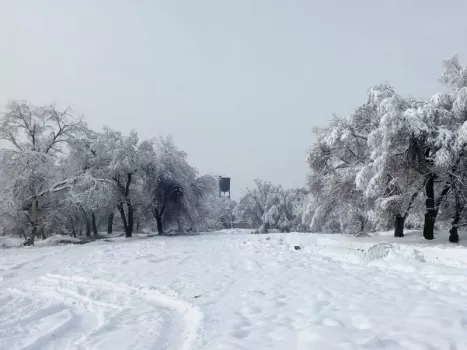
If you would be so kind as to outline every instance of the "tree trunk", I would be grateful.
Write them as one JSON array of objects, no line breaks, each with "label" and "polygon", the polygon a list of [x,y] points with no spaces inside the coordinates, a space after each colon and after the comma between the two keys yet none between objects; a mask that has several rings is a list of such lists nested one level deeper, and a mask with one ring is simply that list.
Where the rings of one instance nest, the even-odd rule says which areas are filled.
[{"label": "tree trunk", "polygon": [[20,227],[19,230],[20,235],[25,239],[25,242],[28,241],[28,238],[24,231],[24,228]]},{"label": "tree trunk", "polygon": [[118,211],[119,211],[122,222],[125,232],[129,231],[128,230],[128,226],[124,210],[123,205],[124,204],[120,204],[118,207]]},{"label": "tree trunk", "polygon": [[37,227],[33,226],[30,237],[28,238],[24,244],[26,246],[34,246],[34,242],[37,231]]},{"label": "tree trunk", "polygon": [[[132,235],[134,224],[134,209],[131,202],[130,197],[130,188],[132,181],[132,173],[128,173],[126,183],[124,187],[120,182],[119,177],[115,178],[119,186],[122,190],[123,199],[118,206],[118,209],[120,213],[125,230],[125,236],[128,238],[132,237]],[[126,217],[123,203],[126,203],[128,219]]]},{"label": "tree trunk", "polygon": [[125,236],[128,238],[132,237],[133,225],[133,208],[129,202],[128,200],[127,204],[128,216],[128,221],[126,217],[123,203],[119,204],[118,208],[121,217],[125,232]]},{"label": "tree trunk", "polygon": [[183,233],[184,232],[183,225],[183,224],[180,219],[177,219],[177,229],[179,233]]},{"label": "tree trunk", "polygon": [[87,238],[91,237],[91,226],[89,221],[86,216],[86,237],[89,237]]},{"label": "tree trunk", "polygon": [[32,200],[31,211],[31,220],[32,228],[31,235],[27,241],[27,245],[34,245],[35,237],[37,233],[37,229],[38,209],[38,202],[37,198],[33,198]]},{"label": "tree trunk", "polygon": [[[446,182],[442,191],[438,198],[437,198],[435,202],[434,185],[436,175],[432,174],[429,174],[425,185],[426,203],[425,219],[424,224],[424,229],[423,233],[425,239],[430,240],[434,239],[434,230],[436,219],[438,214],[439,208],[451,190],[452,188],[452,183]],[[453,171],[456,169],[454,167]]]},{"label": "tree trunk", "polygon": [[86,212],[82,207],[81,209],[82,213],[85,220],[86,232],[86,237],[91,237],[91,225],[86,213]]},{"label": "tree trunk", "polygon": [[159,234],[163,234],[163,224],[162,217],[159,215],[154,215],[156,220],[157,228],[157,230]]},{"label": "tree trunk", "polygon": [[258,230],[258,233],[264,234],[268,233],[269,227],[269,223],[265,222],[267,223],[263,223]]},{"label": "tree trunk", "polygon": [[132,235],[134,224],[134,211],[132,206],[129,200],[128,200],[127,204],[128,214],[128,229],[126,232],[126,236],[127,238],[132,237]]},{"label": "tree trunk", "polygon": [[452,224],[452,226],[449,232],[450,234],[449,238],[449,242],[453,243],[457,243],[459,242],[458,227],[456,222],[455,224],[455,219]]},{"label": "tree trunk", "polygon": [[459,241],[458,228],[458,224],[460,220],[461,214],[463,207],[460,202],[459,194],[456,190],[456,196],[455,214],[453,218],[452,225],[452,226],[449,232],[450,233],[449,240],[452,243],[458,243]]},{"label": "tree trunk", "polygon": [[92,211],[91,214],[92,222],[92,226],[94,237],[97,237],[98,235],[98,231],[96,223],[96,219],[94,211]]},{"label": "tree trunk", "polygon": [[107,229],[107,233],[110,234],[113,232],[113,224],[114,214],[113,212],[108,216]]},{"label": "tree trunk", "polygon": [[430,240],[434,240],[434,227],[437,215],[437,211],[435,207],[434,190],[434,186],[435,174],[429,174],[427,181],[425,185],[426,201],[426,207],[424,224],[423,235],[425,239]]},{"label": "tree trunk", "polygon": [[[403,218],[404,223],[407,218],[418,195],[425,185],[425,183],[422,187],[415,192],[413,193],[411,197],[404,215]],[[403,226],[402,228],[402,234],[403,232]],[[400,236],[403,237],[403,236],[404,235]],[[396,235],[395,237],[397,237]],[[397,221],[396,222],[397,224]]]},{"label": "tree trunk", "polygon": [[454,186],[455,179],[453,175],[459,166],[460,162],[464,155],[464,150],[465,144],[460,153],[456,163],[450,176],[452,184],[452,188],[454,189],[455,193],[455,214],[452,222],[452,226],[449,232],[450,233],[449,240],[452,243],[458,243],[459,241],[458,228],[458,224],[460,220],[461,213],[465,205],[465,200],[462,205],[460,200],[460,196],[458,188]]},{"label": "tree trunk", "polygon": [[[444,187],[440,195],[435,202],[434,189],[434,183],[436,175],[432,173],[429,174],[427,180],[425,187],[426,195],[426,207],[424,229],[424,235],[425,239],[430,240],[434,239],[434,228],[439,208],[447,196],[454,186],[454,176],[451,174],[455,174],[459,166],[461,159],[463,158],[464,152],[462,151],[459,155],[455,164],[452,168],[450,177],[451,181],[445,183]],[[457,233],[457,222],[456,224],[456,228],[453,232],[453,240]]]},{"label": "tree trunk", "polygon": [[153,215],[156,220],[158,234],[163,234],[163,217],[165,210],[165,206],[161,206],[163,207],[159,210],[157,207],[154,207],[152,211]]},{"label": "tree trunk", "polygon": [[46,233],[45,228],[42,224],[39,228],[39,231],[42,239],[45,240],[47,237]]},{"label": "tree trunk", "polygon": [[399,214],[395,216],[395,226],[394,237],[404,237],[404,229],[405,217]]}]

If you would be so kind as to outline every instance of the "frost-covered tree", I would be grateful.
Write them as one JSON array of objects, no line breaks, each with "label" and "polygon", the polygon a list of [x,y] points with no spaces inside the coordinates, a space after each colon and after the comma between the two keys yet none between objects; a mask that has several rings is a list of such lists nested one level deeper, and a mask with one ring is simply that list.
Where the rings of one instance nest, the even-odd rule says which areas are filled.
[{"label": "frost-covered tree", "polygon": [[266,222],[269,228],[273,228],[278,229],[282,232],[288,232],[296,230],[302,230],[301,214],[301,210],[303,206],[303,203],[307,194],[306,190],[302,188],[290,189],[284,189],[278,185],[277,190],[277,201],[263,217],[263,226]]},{"label": "frost-covered tree", "polygon": [[[89,237],[91,229],[96,237],[98,232],[98,224],[99,218],[105,217],[108,221],[107,228],[108,233],[112,233],[114,213],[121,198],[116,182],[112,179],[113,173],[109,167],[114,149],[107,141],[113,131],[106,129],[101,133],[86,129],[82,134],[80,138],[75,140],[70,146],[70,151],[68,157],[62,161],[62,166],[67,173],[67,176],[75,176],[80,178],[80,182],[70,191],[65,201],[67,206],[71,208],[77,208],[79,215],[85,223],[86,233]],[[120,135],[115,137],[124,137]]]},{"label": "frost-covered tree", "polygon": [[431,100],[435,108],[435,121],[438,131],[436,135],[439,146],[434,162],[437,167],[445,171],[439,171],[433,176],[437,179],[441,177],[443,185],[441,194],[435,204],[434,219],[442,202],[450,201],[449,210],[452,220],[449,240],[454,243],[459,241],[458,228],[461,223],[461,217],[465,206],[467,189],[465,184],[466,172],[467,122],[467,67],[460,65],[458,57],[455,56],[443,62],[444,70],[439,80],[449,88],[448,94],[437,94]]},{"label": "frost-covered tree", "polygon": [[[368,161],[370,155],[368,147],[368,134],[378,125],[374,110],[368,103],[361,106],[346,117],[334,117],[328,128],[315,129],[316,138],[308,155],[308,162],[310,169],[310,173],[308,177],[308,187],[317,205],[308,207],[313,209],[313,213],[307,213],[310,229],[314,231],[337,232],[358,232],[367,229],[369,224],[368,219],[366,201],[362,192],[356,188],[355,183],[358,172]],[[389,92],[381,89],[375,94],[375,98],[380,98]]]},{"label": "frost-covered tree", "polygon": [[0,149],[0,219],[10,225],[13,221],[31,245],[35,237],[58,233],[76,236],[85,231],[87,236],[97,236],[100,227],[107,221],[107,231],[112,233],[114,211],[119,213],[126,236],[131,238],[135,225],[137,232],[142,225],[150,225],[152,220],[156,220],[158,230],[162,232],[167,228],[195,230],[219,227],[227,211],[233,207],[219,198],[217,178],[207,175],[199,176],[196,170],[187,161],[185,153],[177,148],[170,138],[161,138],[154,141],[140,142],[135,131],[126,136],[107,127],[100,133],[88,129],[82,120],[73,118],[70,110],[60,111],[53,106],[36,107],[26,102],[10,102],[0,121],[0,138],[9,142],[12,148]]},{"label": "frost-covered tree", "polygon": [[57,180],[57,157],[65,150],[68,143],[79,134],[84,126],[83,120],[72,117],[70,109],[60,111],[54,106],[34,106],[26,102],[13,101],[8,104],[0,122],[0,138],[9,142],[12,148],[2,150],[2,159],[0,167],[1,177],[8,180],[1,193],[4,210],[23,214],[29,224],[28,244],[33,244],[39,227],[43,224],[43,205],[47,202],[46,197],[53,193],[69,188],[74,181],[73,179]]},{"label": "frost-covered tree", "polygon": [[112,215],[114,204],[118,210],[126,237],[131,237],[135,226],[134,218],[135,210],[135,204],[141,196],[135,191],[139,188],[136,186],[138,174],[141,164],[139,141],[137,133],[133,131],[127,136],[106,127],[102,133],[88,135],[86,139],[76,145],[75,154],[82,152],[81,163],[81,171],[85,171],[88,188],[84,183],[84,188],[90,189],[90,186],[98,186],[99,190],[94,191],[95,195],[82,199],[92,216],[98,208]]},{"label": "frost-covered tree", "polygon": [[186,193],[185,200],[190,225],[193,230],[205,230],[213,228],[219,228],[222,211],[223,200],[218,196],[218,180],[216,177],[209,175],[202,175],[196,177],[189,185]]},{"label": "frost-covered tree", "polygon": [[187,214],[184,198],[187,189],[186,185],[192,181],[196,176],[196,171],[187,162],[185,153],[176,147],[171,138],[160,138],[151,142],[146,142],[144,146],[144,158],[143,171],[145,191],[147,195],[146,200],[152,214],[156,220],[157,230],[161,235],[164,231],[164,224],[176,222],[183,214]]},{"label": "frost-covered tree", "polygon": [[[459,136],[461,136],[460,130],[467,119],[467,89],[465,82],[466,68],[459,65],[457,56],[443,63],[445,70],[440,79],[451,89],[448,93],[438,93],[421,106],[417,111],[428,127],[422,144],[424,153],[425,181],[425,187],[426,207],[423,234],[426,239],[433,239],[435,224],[442,204],[446,202],[452,194],[459,194],[460,181],[458,181],[464,169],[463,162],[465,155],[465,144]],[[456,228],[458,224],[453,224]],[[453,222],[457,221],[454,217]]]},{"label": "frost-covered tree", "polygon": [[146,205],[156,221],[157,229],[160,234],[164,233],[167,226],[176,226],[179,231],[183,231],[183,227],[193,230],[212,225],[219,220],[218,208],[221,204],[218,195],[218,187],[216,178],[207,175],[199,176],[195,168],[188,163],[186,153],[182,151],[176,146],[171,138],[159,138],[150,142],[145,142],[141,147],[142,155],[142,164],[143,190]]},{"label": "frost-covered tree", "polygon": [[374,202],[377,223],[380,227],[388,222],[392,222],[395,228],[395,237],[403,237],[404,224],[415,201],[424,184],[424,178],[422,174],[426,172],[426,162],[423,154],[429,127],[424,119],[423,102],[404,98],[396,94],[389,85],[380,85],[370,88],[365,106],[372,111],[374,127],[368,135],[367,144],[369,152],[369,157],[358,173],[356,179],[357,188],[363,191],[366,198]]},{"label": "frost-covered tree", "polygon": [[34,151],[52,156],[62,152],[67,143],[79,133],[85,125],[82,120],[73,117],[69,108],[62,111],[58,110],[54,105],[40,106],[35,106],[25,101],[10,101],[6,107],[6,111],[2,116],[0,124],[0,138],[7,141],[13,146],[16,151]]},{"label": "frost-covered tree", "polygon": [[235,215],[248,223],[254,227],[261,227],[264,223],[264,215],[278,202],[278,198],[277,194],[279,190],[278,187],[269,182],[264,182],[256,178],[255,183],[255,187],[252,189],[246,189],[246,193],[240,198],[238,205],[235,210]]},{"label": "frost-covered tree", "polygon": [[309,154],[310,173],[309,186],[316,204],[308,206],[309,211],[304,217],[314,230],[344,231],[343,227],[353,221],[349,216],[358,217],[362,223],[372,221],[377,227],[394,226],[396,237],[402,237],[405,223],[410,211],[416,219],[410,221],[413,225],[420,216],[420,201],[425,200],[423,231],[425,239],[433,239],[435,226],[440,212],[443,222],[448,214],[452,216],[451,241],[458,240],[457,228],[460,224],[463,211],[465,143],[462,138],[462,128],[467,119],[467,68],[460,65],[457,56],[444,62],[445,70],[440,79],[450,90],[446,93],[439,93],[426,100],[402,97],[386,84],[373,87],[368,92],[366,102],[345,118],[335,118],[327,128],[318,130],[316,140]]},{"label": "frost-covered tree", "polygon": [[247,189],[245,194],[241,198],[234,212],[236,216],[247,222],[254,227],[259,227],[258,232],[263,233],[267,233],[269,229],[277,229],[286,232],[299,228],[301,222],[300,217],[301,213],[297,209],[301,204],[306,194],[306,190],[300,189],[284,190],[281,186],[273,185],[272,183],[263,181],[256,179],[255,182],[256,187],[252,189]]}]

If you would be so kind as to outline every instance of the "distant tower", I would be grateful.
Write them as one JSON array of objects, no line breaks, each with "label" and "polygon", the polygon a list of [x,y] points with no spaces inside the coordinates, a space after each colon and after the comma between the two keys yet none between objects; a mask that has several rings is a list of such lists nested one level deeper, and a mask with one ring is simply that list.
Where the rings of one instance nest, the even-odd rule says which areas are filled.
[{"label": "distant tower", "polygon": [[230,177],[225,177],[219,176],[219,196],[221,197],[223,193],[224,195],[224,197],[226,193],[228,193],[228,197],[230,200]]}]

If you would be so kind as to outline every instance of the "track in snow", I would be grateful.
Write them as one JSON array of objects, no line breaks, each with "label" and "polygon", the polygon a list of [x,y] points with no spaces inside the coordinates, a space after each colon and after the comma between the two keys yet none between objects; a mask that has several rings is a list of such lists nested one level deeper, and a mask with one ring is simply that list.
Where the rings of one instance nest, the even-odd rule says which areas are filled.
[{"label": "track in snow", "polygon": [[[0,293],[0,331],[1,349],[87,349],[91,348],[114,349],[115,344],[119,344],[119,349],[146,349],[188,350],[194,347],[202,317],[201,312],[195,307],[188,303],[152,289],[132,287],[128,285],[111,283],[107,281],[82,277],[47,274],[29,282],[22,284],[20,288],[9,288]],[[22,315],[15,319],[12,314]],[[10,315],[6,319],[2,315]]]}]

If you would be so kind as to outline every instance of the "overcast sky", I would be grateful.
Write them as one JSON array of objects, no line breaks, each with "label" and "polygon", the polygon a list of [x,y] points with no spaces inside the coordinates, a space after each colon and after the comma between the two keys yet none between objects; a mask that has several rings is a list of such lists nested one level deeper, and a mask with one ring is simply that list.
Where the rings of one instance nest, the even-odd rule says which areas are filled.
[{"label": "overcast sky", "polygon": [[105,125],[126,133],[135,128],[143,139],[161,135],[172,135],[178,146],[188,153],[190,162],[202,172],[231,176],[235,197],[257,177],[290,187],[304,185],[306,172],[306,152],[313,139],[312,127],[326,124],[333,113],[343,115],[364,101],[366,88],[387,81],[400,93],[423,98],[441,89],[437,81],[443,59],[459,52],[462,62],[467,65],[467,1],[401,0],[384,1],[366,0],[301,0],[214,0],[118,1],[114,0],[46,1],[0,0],[0,105],[4,106],[9,99],[25,99],[37,104],[53,103],[72,106],[77,113],[85,115],[90,126],[97,129]]}]

